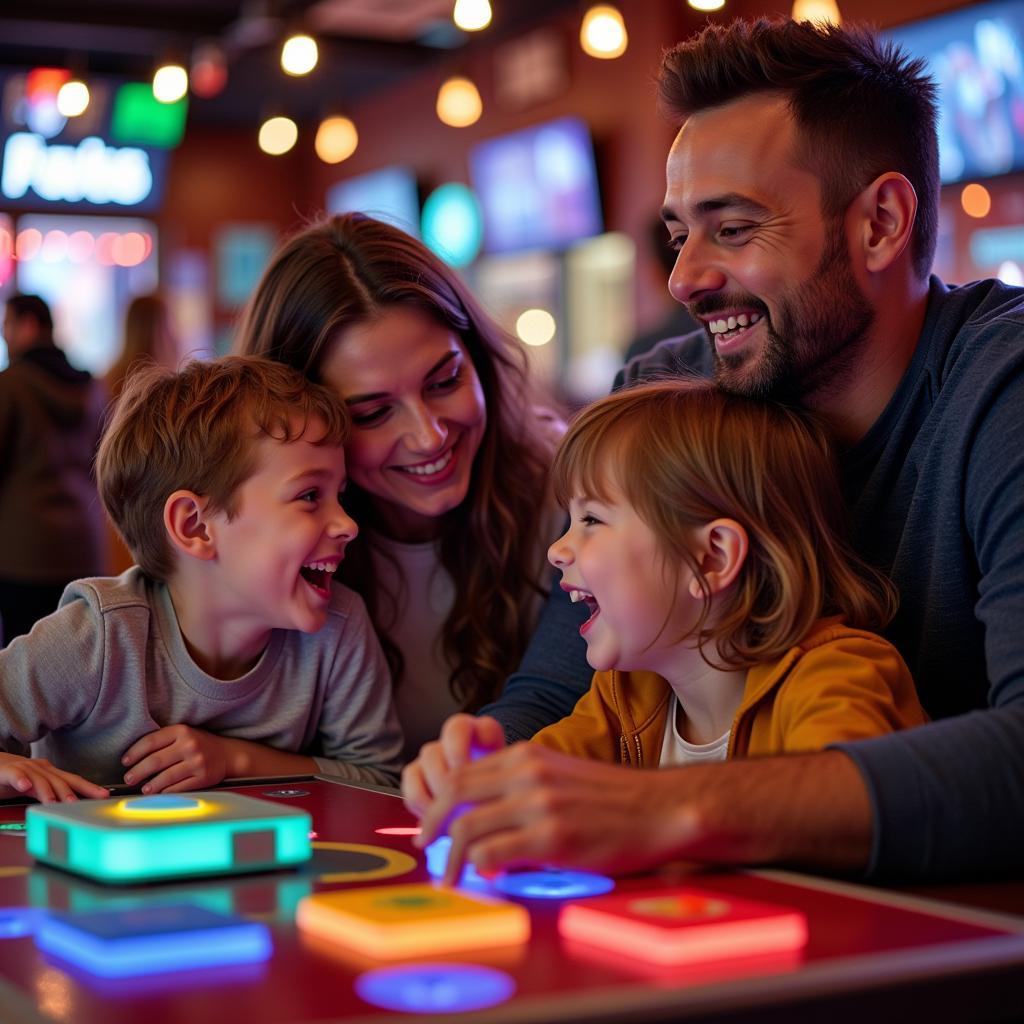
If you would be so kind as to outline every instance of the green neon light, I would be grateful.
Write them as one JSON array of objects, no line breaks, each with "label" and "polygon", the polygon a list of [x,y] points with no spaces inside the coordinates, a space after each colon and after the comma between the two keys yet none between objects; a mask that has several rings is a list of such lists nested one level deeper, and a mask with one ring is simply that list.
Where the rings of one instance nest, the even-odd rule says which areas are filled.
[{"label": "green neon light", "polygon": [[169,104],[159,102],[154,98],[151,85],[144,83],[129,83],[119,87],[114,95],[110,132],[111,139],[120,143],[165,148],[173,148],[180,144],[184,132],[188,103],[187,97]]}]

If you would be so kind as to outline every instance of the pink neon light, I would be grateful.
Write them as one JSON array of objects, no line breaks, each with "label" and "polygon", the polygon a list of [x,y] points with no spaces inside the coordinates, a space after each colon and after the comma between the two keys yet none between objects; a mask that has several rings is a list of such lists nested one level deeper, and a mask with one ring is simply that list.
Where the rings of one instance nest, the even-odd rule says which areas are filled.
[{"label": "pink neon light", "polygon": [[410,826],[383,827],[374,830],[376,834],[398,836],[412,836],[419,835],[421,831],[420,827]]}]

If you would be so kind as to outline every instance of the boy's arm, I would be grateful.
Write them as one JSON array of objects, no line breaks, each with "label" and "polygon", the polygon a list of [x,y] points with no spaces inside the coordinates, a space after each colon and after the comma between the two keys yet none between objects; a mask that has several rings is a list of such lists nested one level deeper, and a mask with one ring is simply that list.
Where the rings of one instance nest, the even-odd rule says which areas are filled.
[{"label": "boy's arm", "polygon": [[392,787],[397,785],[401,768],[402,735],[394,705],[392,684],[385,658],[361,598],[349,590],[350,600],[333,659],[328,662],[330,678],[324,682],[326,693],[317,729],[322,755],[314,758],[319,772],[347,781]]},{"label": "boy's arm", "polygon": [[109,796],[108,790],[75,773],[63,770],[43,758],[30,758],[30,744],[56,730],[75,725],[87,715],[96,696],[103,645],[100,624],[86,599],[68,603],[36,624],[31,633],[17,637],[0,652],[0,797],[33,796],[42,801],[75,799],[75,794],[96,799]]}]

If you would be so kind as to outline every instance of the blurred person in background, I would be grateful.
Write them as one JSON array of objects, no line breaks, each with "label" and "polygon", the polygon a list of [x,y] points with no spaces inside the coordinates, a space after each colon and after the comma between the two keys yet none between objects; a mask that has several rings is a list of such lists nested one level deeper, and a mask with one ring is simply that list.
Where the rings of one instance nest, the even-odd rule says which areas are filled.
[{"label": "blurred person in background", "polygon": [[49,306],[37,295],[14,294],[6,302],[3,328],[10,364],[0,375],[0,611],[3,643],[30,630],[35,621],[55,610],[64,587],[72,580],[105,572],[107,543],[104,519],[92,475],[92,462],[99,439],[106,400],[106,388],[86,372],[73,367],[53,339],[53,322]]},{"label": "blurred person in background", "polygon": [[[179,344],[168,305],[161,295],[154,293],[134,297],[125,313],[122,353],[104,378],[110,400],[116,400],[131,367],[141,361],[149,361],[169,370],[176,370],[179,363]],[[119,575],[134,564],[134,560],[116,530],[108,523],[109,566],[105,573],[113,576]]]}]

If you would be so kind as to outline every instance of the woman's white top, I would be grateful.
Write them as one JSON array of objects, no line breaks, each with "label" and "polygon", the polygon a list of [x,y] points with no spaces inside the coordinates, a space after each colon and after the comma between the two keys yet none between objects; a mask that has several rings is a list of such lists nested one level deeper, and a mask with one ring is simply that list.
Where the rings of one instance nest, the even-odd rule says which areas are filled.
[{"label": "woman's white top", "polygon": [[[405,738],[403,757],[407,761],[415,757],[423,743],[436,739],[446,718],[460,710],[461,706],[451,695],[449,684],[451,668],[444,656],[441,632],[454,603],[455,593],[452,577],[440,564],[438,542],[404,543],[374,534],[369,538],[377,593],[379,620],[404,657],[404,672],[395,689],[395,704]],[[546,559],[547,546],[563,531],[565,513],[551,500],[538,537],[537,581],[545,595],[549,589],[551,568]],[[539,594],[531,599],[532,630],[545,597]],[[398,603],[392,608],[391,594]]]},{"label": "woman's white top", "polygon": [[677,696],[673,693],[670,699],[667,720],[659,763],[659,767],[667,767],[726,760],[731,730],[707,744],[694,744],[687,741],[679,734],[677,722],[679,708]]}]

